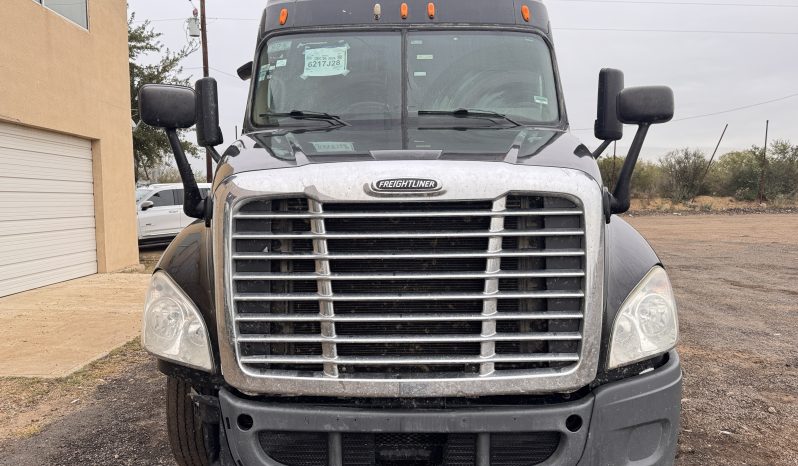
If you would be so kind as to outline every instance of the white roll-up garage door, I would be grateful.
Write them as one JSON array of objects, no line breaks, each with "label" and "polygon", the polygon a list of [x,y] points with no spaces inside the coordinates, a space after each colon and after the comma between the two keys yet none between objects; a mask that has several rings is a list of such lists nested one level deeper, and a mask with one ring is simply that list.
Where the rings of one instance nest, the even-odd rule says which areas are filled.
[{"label": "white roll-up garage door", "polygon": [[97,268],[91,144],[88,140],[46,131],[0,122],[0,296],[6,295],[95,273]]}]

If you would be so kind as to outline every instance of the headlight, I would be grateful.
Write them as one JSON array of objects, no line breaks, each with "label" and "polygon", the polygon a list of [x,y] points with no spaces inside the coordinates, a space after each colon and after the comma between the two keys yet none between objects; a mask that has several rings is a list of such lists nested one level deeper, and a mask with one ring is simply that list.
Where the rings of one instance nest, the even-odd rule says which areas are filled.
[{"label": "headlight", "polygon": [[676,345],[678,337],[678,321],[676,304],[668,277],[664,269],[658,266],[651,269],[625,300],[616,316],[611,335],[609,365],[611,369],[642,360],[648,357],[663,353],[671,349]]},{"label": "headlight", "polygon": [[160,271],[153,274],[146,297],[142,329],[142,344],[147,351],[159,357],[194,368],[211,371],[213,367],[208,334],[204,321],[193,303],[166,273]]}]

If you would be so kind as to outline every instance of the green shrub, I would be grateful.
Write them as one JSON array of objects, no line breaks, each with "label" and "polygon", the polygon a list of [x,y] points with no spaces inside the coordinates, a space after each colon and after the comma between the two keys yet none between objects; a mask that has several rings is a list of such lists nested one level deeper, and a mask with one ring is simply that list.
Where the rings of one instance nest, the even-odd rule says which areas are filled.
[{"label": "green shrub", "polygon": [[675,202],[681,202],[691,199],[700,193],[702,178],[708,163],[702,151],[685,148],[672,151],[660,159],[660,165],[663,175],[663,195]]}]

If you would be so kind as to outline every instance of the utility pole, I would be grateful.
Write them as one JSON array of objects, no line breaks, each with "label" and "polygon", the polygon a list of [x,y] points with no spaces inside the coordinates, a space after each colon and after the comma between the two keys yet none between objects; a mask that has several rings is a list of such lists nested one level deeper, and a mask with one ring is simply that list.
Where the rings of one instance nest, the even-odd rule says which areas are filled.
[{"label": "utility pole", "polygon": [[[206,15],[205,0],[200,0],[200,18],[201,38],[201,42],[203,65],[203,77],[209,77],[208,48],[206,21]],[[209,149],[206,147],[206,175],[208,183],[212,182],[212,157]]]},{"label": "utility pole", "polygon": [[765,141],[763,149],[763,153],[760,170],[759,186],[758,191],[757,198],[757,202],[760,203],[765,202],[767,199],[765,193],[765,181],[767,166],[767,158],[766,158],[768,139],[768,134],[769,120],[766,120],[765,137]]}]

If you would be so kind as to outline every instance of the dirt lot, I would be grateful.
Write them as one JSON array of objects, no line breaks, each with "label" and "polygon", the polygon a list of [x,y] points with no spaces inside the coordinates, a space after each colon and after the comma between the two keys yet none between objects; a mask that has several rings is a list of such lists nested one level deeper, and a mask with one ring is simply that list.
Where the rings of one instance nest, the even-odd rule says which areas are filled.
[{"label": "dirt lot", "polygon": [[[629,219],[652,243],[668,267],[680,305],[681,351],[685,376],[682,431],[677,465],[798,465],[798,294],[798,215],[761,215],[652,216]],[[164,430],[162,378],[155,370],[154,365],[133,343],[70,379],[58,382],[0,380],[0,390],[6,395],[0,401],[0,465],[137,465],[172,464]],[[13,418],[35,411],[40,418],[31,429],[3,430]]]}]

